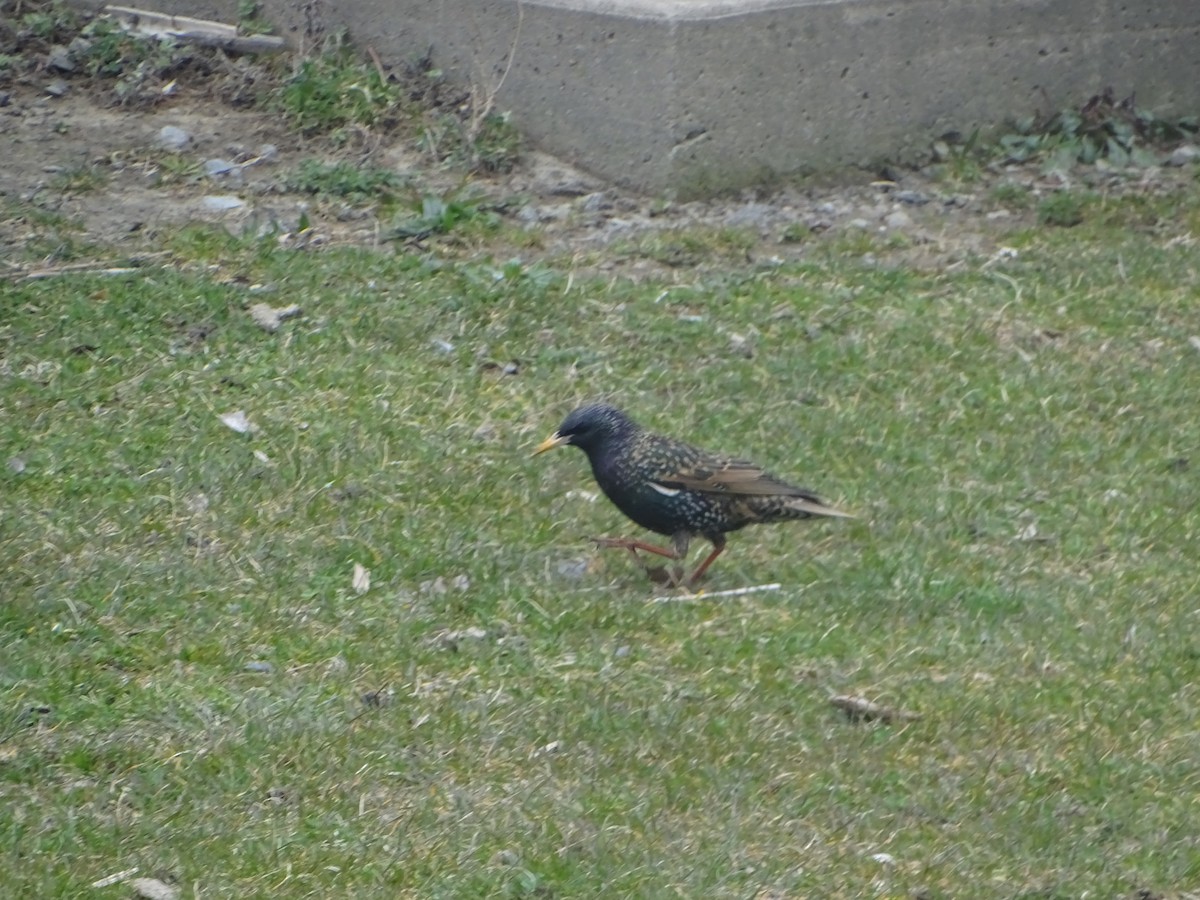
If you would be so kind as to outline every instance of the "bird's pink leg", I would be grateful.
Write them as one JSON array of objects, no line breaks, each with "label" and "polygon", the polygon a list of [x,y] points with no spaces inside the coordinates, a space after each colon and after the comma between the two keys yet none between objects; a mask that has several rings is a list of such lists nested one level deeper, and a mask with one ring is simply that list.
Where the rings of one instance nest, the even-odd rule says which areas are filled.
[{"label": "bird's pink leg", "polygon": [[[686,556],[690,537],[686,532],[672,536],[672,549],[665,548],[634,539],[601,537],[591,539],[600,547],[616,548],[629,550],[635,559],[650,576],[652,580],[658,580],[654,572],[662,572],[662,569],[653,569],[644,562],[636,551],[641,550],[675,560],[683,560]],[[672,586],[678,586],[683,583],[683,571],[681,565],[665,572],[666,576]]]},{"label": "bird's pink leg", "polygon": [[690,586],[694,585],[726,547],[726,542],[723,536],[719,536],[712,540],[714,550],[704,559],[687,580],[686,584]]},{"label": "bird's pink leg", "polygon": [[678,559],[679,557],[674,549],[668,549],[634,539],[600,537],[591,539],[600,547],[626,549],[636,555],[636,551],[641,550],[672,559]]}]

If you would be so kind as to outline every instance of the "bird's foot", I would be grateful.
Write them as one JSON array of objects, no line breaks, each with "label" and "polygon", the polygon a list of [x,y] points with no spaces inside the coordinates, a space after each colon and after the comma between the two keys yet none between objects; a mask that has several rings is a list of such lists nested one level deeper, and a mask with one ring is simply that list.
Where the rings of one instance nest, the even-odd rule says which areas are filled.
[{"label": "bird's foot", "polygon": [[641,550],[670,559],[678,559],[675,551],[633,539],[604,537],[595,537],[590,539],[600,548],[611,548],[628,550],[653,583],[678,587],[684,583],[682,566],[651,565],[637,552]]}]

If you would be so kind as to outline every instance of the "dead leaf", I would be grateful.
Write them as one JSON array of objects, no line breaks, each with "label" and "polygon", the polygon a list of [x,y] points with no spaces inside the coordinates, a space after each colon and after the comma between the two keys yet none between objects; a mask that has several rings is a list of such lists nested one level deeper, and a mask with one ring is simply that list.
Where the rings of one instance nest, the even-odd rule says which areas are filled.
[{"label": "dead leaf", "polygon": [[913,712],[889,708],[868,700],[862,696],[842,695],[837,695],[830,698],[830,703],[835,707],[843,711],[852,722],[878,720],[885,723],[919,720],[920,714]]},{"label": "dead leaf", "polygon": [[492,374],[507,376],[515,376],[520,374],[521,368],[521,364],[519,360],[511,360],[503,363],[491,360],[480,363],[480,370]]},{"label": "dead leaf", "polygon": [[731,333],[729,336],[729,352],[733,355],[749,359],[754,357],[755,353],[755,337],[753,334],[749,335],[744,335],[737,333]]},{"label": "dead leaf", "polygon": [[356,594],[360,595],[364,594],[370,589],[371,583],[370,571],[360,564],[355,562],[352,580],[352,585]]},{"label": "dead leaf", "polygon": [[465,591],[470,587],[470,578],[463,573],[448,580],[442,576],[421,583],[418,588],[419,593],[428,593],[438,595],[445,594],[448,590]]},{"label": "dead leaf", "polygon": [[180,889],[154,878],[135,878],[128,882],[138,896],[150,900],[177,900],[180,896]]},{"label": "dead leaf", "polygon": [[1016,541],[1035,543],[1051,543],[1054,539],[1052,536],[1041,533],[1035,521],[1031,521],[1019,530],[1015,538]]},{"label": "dead leaf", "polygon": [[238,433],[245,434],[249,433],[255,430],[255,426],[249,421],[246,414],[242,409],[219,415],[220,420],[228,427]]},{"label": "dead leaf", "polygon": [[435,641],[444,648],[453,652],[458,652],[463,645],[480,642],[489,639],[489,632],[484,628],[477,626],[472,626],[465,629],[448,631],[443,632],[435,636]]},{"label": "dead leaf", "polygon": [[283,307],[272,307],[268,304],[259,302],[250,306],[248,312],[255,323],[267,332],[273,333],[277,331],[284,320],[302,315],[302,310],[299,306],[294,304]]}]

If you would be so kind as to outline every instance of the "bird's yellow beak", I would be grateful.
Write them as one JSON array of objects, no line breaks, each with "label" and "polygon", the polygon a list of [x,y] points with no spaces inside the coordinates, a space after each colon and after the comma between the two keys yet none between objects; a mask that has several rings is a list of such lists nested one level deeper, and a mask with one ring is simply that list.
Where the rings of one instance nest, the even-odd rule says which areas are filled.
[{"label": "bird's yellow beak", "polygon": [[533,452],[532,456],[535,456],[568,443],[568,439],[560,435],[556,432],[538,445]]}]

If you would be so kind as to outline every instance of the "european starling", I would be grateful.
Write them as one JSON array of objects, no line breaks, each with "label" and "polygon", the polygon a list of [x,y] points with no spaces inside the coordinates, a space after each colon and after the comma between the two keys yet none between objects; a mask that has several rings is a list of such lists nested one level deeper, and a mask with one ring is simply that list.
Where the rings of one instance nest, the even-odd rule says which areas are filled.
[{"label": "european starling", "polygon": [[682,442],[646,431],[617,408],[604,404],[592,404],[571,411],[556,432],[536,447],[535,455],[562,445],[576,445],[588,455],[596,482],[604,493],[624,514],[640,526],[671,538],[670,549],[633,539],[597,538],[601,546],[645,551],[682,562],[693,537],[700,536],[711,542],[714,548],[684,583],[681,565],[672,574],[672,583],[694,585],[726,546],[725,534],[752,524],[822,516],[852,518],[850,514],[834,509],[808,490],[788,484],[750,462],[706,452]]}]

